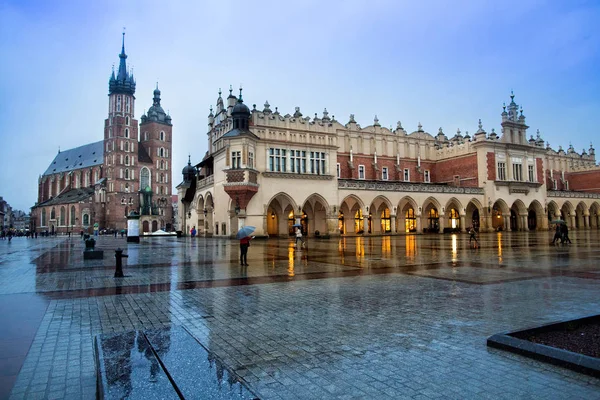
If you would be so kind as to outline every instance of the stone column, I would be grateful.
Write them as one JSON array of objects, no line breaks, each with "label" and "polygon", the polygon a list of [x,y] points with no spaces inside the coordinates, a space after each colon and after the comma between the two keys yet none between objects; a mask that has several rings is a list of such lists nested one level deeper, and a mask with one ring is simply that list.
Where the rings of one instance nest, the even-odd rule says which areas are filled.
[{"label": "stone column", "polygon": [[528,215],[526,214],[522,215],[521,214],[522,227],[522,231],[529,231],[528,222]]},{"label": "stone column", "polygon": [[392,233],[395,234],[397,233],[397,225],[398,221],[396,219],[396,215],[390,215],[392,228]]},{"label": "stone column", "polygon": [[444,216],[440,216],[439,219],[439,233],[442,234],[443,234],[444,229],[446,226],[445,222],[445,218]]},{"label": "stone column", "polygon": [[590,219],[589,215],[584,215],[584,227],[585,229],[589,229],[590,227]]},{"label": "stone column", "polygon": [[571,215],[570,218],[571,225],[570,229],[574,230],[578,228],[576,228],[576,223],[575,219],[576,217],[575,215]]},{"label": "stone column", "polygon": [[422,217],[419,213],[419,215],[416,215],[416,232],[419,233],[423,233],[422,226]]},{"label": "stone column", "polygon": [[507,218],[503,215],[502,214],[503,220],[503,230],[507,232],[510,231],[510,212]]},{"label": "stone column", "polygon": [[461,232],[465,232],[466,230],[465,221],[466,219],[464,214],[461,214],[460,217],[460,230]]}]

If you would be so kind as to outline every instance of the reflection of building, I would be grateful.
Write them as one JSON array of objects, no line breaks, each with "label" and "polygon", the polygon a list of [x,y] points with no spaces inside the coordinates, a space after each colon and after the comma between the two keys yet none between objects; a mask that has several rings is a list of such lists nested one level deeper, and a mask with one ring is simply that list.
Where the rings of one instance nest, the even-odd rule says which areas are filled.
[{"label": "reflection of building", "polygon": [[132,72],[128,70],[123,43],[118,71],[116,75],[114,69],[109,80],[109,112],[104,124],[104,136],[103,140],[64,151],[60,151],[39,180],[38,202],[32,209],[32,226],[39,231],[62,232],[77,231],[94,227],[101,229],[124,229],[128,226],[125,216],[132,211],[140,212],[142,225],[148,230],[167,229],[171,228],[172,218],[170,195],[172,126],[170,116],[166,114],[161,106],[158,85],[154,91],[153,104],[141,118],[141,125],[134,117],[136,84]]},{"label": "reflection of building", "polygon": [[579,154],[572,148],[555,151],[538,134],[527,139],[525,117],[511,96],[511,101],[501,114],[501,135],[484,131],[481,121],[474,136],[458,131],[450,140],[441,129],[434,137],[420,126],[410,134],[400,124],[393,130],[382,127],[376,116],[373,124],[364,128],[357,124],[352,114],[344,126],[325,110],[322,117],[304,117],[298,107],[293,114],[282,115],[266,102],[263,110],[250,109],[231,91],[225,103],[219,92],[215,113],[209,115],[208,152],[201,162],[183,169],[184,181],[177,187],[182,207],[178,220],[184,227],[204,226],[210,235],[232,235],[244,224],[256,226],[256,234],[289,235],[297,222],[307,234],[368,234],[462,230],[471,225],[483,231],[548,229],[549,220],[563,217],[572,228],[599,227],[600,191],[596,183],[600,178],[593,147]]}]

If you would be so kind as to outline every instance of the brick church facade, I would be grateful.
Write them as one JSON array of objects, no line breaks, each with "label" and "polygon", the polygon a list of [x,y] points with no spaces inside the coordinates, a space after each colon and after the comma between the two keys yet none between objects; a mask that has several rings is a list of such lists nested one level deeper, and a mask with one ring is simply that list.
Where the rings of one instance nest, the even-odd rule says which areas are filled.
[{"label": "brick church facade", "polygon": [[62,233],[99,230],[121,230],[127,228],[126,216],[133,212],[141,214],[141,231],[149,233],[161,229],[169,231],[173,228],[171,194],[172,124],[170,116],[162,109],[158,84],[153,93],[153,104],[141,118],[141,124],[135,117],[135,96],[136,83],[132,73],[127,67],[123,33],[123,44],[117,73],[113,70],[109,82],[108,116],[105,120],[102,140],[59,152],[39,179],[38,200],[32,211],[32,229],[38,232],[51,232]]}]

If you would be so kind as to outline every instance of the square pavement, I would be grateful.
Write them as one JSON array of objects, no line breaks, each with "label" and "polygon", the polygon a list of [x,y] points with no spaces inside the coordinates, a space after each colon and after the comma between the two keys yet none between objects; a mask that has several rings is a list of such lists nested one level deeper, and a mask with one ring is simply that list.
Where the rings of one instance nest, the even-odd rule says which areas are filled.
[{"label": "square pavement", "polygon": [[[105,251],[103,260],[83,260],[84,243],[76,237],[0,240],[0,398],[21,399],[91,399],[96,395],[96,370],[93,339],[95,335],[182,325],[262,399],[431,399],[600,398],[600,379],[485,346],[491,334],[599,313],[600,305],[600,231],[572,231],[573,245],[549,246],[553,232],[511,232],[480,235],[480,249],[470,249],[467,234],[308,239],[308,250],[295,250],[291,239],[254,240],[249,250],[248,267],[239,266],[239,243],[228,239],[155,237],[142,239],[140,244],[126,243],[125,239],[100,235],[96,247]],[[129,257],[124,264],[125,278],[114,278],[114,250],[120,246]]]}]

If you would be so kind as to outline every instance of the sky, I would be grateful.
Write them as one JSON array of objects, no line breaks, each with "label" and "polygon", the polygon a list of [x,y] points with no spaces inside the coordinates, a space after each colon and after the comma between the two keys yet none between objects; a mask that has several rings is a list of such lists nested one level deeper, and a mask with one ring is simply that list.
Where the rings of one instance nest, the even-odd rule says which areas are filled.
[{"label": "sky", "polygon": [[324,107],[342,123],[346,123],[351,113],[362,126],[372,125],[375,114],[384,127],[396,126],[398,120],[410,134],[421,122],[424,130],[435,135],[441,126],[449,138],[458,130],[475,133],[480,118],[486,131],[500,132],[502,105],[514,90],[515,100],[522,107],[531,136],[537,131],[555,149],[572,144],[579,153],[591,143],[600,150],[597,134],[600,127],[600,3],[596,0],[453,0],[349,0],[247,1],[237,0],[105,1],[0,0],[0,195],[14,208],[27,211],[37,200],[38,179],[59,151],[102,140],[104,120],[108,112],[108,81],[113,64],[118,65],[123,27],[128,66],[133,67],[136,83],[136,119],[152,104],[153,89],[158,81],[164,107],[173,118],[173,184],[178,184],[189,153],[193,163],[199,162],[207,151],[207,118],[210,106],[215,104],[220,89],[244,87],[244,102],[262,109],[266,99],[284,115],[299,106],[305,116],[322,115]]}]

